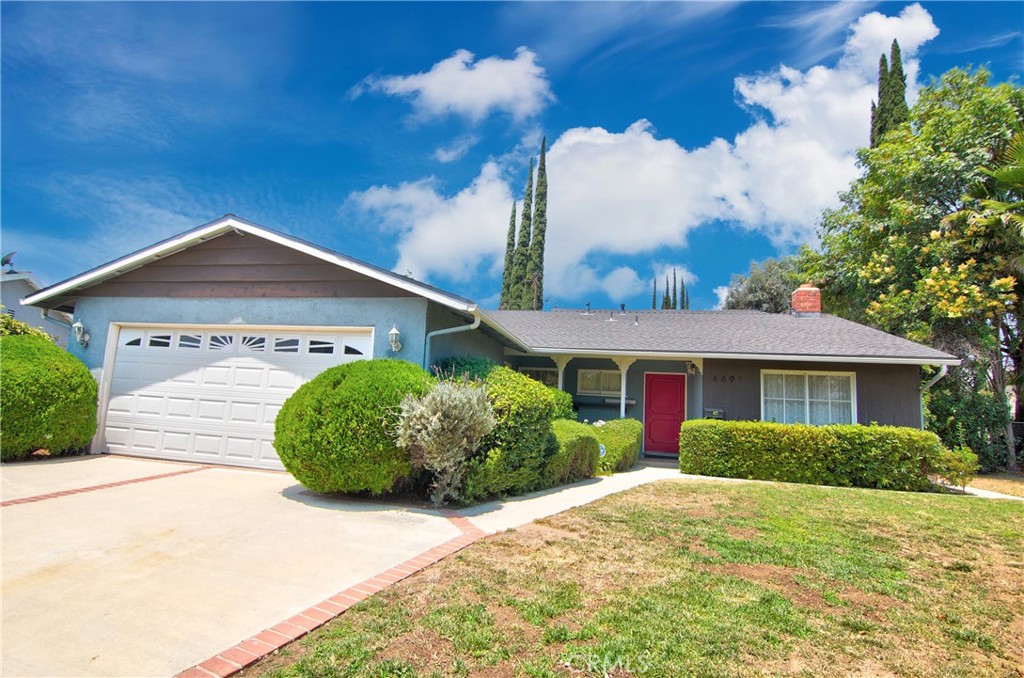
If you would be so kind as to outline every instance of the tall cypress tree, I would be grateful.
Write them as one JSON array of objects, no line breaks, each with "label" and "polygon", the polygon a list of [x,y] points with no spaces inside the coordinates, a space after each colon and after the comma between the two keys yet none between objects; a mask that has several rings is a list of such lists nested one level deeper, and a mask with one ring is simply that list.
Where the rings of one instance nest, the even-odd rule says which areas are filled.
[{"label": "tall cypress tree", "polygon": [[515,200],[513,200],[507,238],[504,262],[502,285],[499,306],[500,309],[505,310],[509,309],[510,293],[512,285],[513,265],[515,252],[516,236],[516,207]]},{"label": "tall cypress tree", "polygon": [[652,307],[651,305],[652,310],[657,310],[657,277],[655,276],[652,282]]},{"label": "tall cypress tree", "polygon": [[877,104],[872,103],[871,130],[870,141],[872,147],[878,146],[887,132],[906,122],[909,118],[909,108],[906,102],[906,77],[902,64],[901,52],[898,41],[894,39],[891,48],[889,61],[883,53],[880,58]]},{"label": "tall cypress tree", "polygon": [[529,172],[526,185],[517,246],[514,254],[510,296],[508,309],[513,310],[522,310],[531,308],[533,295],[532,287],[527,280],[527,269],[529,264],[532,224],[533,178],[533,160],[531,156],[529,167]]},{"label": "tall cypress tree", "polygon": [[878,87],[877,104],[872,102],[871,128],[870,131],[870,145],[872,148],[878,145],[884,132],[884,121],[886,116],[885,109],[885,93],[887,86],[889,71],[886,57],[883,53],[880,58],[879,64]]},{"label": "tall cypress tree", "polygon": [[672,293],[671,297],[672,309],[678,309],[678,286],[676,270],[677,269],[673,268],[672,279]]},{"label": "tall cypress tree", "polygon": [[533,231],[531,242],[530,259],[526,280],[529,287],[528,302],[525,308],[536,310],[543,310],[543,286],[545,241],[547,220],[546,215],[547,189],[546,162],[546,135],[542,140],[542,145],[538,164],[536,190],[534,198]]},{"label": "tall cypress tree", "polygon": [[661,308],[664,310],[671,309],[672,307],[672,301],[669,283],[669,279],[667,273],[666,275],[665,290],[664,295],[662,300],[662,304]]},{"label": "tall cypress tree", "polygon": [[896,39],[892,42],[889,62],[890,66],[888,78],[888,96],[889,130],[909,120],[909,108],[906,101],[906,77],[902,65],[901,50]]}]

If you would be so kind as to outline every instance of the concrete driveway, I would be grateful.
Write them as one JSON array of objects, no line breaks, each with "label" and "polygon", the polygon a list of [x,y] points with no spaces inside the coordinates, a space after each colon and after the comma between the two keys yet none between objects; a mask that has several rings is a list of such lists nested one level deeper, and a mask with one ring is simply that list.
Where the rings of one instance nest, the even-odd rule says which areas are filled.
[{"label": "concrete driveway", "polygon": [[304,491],[288,474],[168,463],[109,456],[96,456],[2,466],[2,656],[0,676],[165,676],[175,674],[371,576],[459,536],[460,530],[436,512],[377,503],[325,499]]}]

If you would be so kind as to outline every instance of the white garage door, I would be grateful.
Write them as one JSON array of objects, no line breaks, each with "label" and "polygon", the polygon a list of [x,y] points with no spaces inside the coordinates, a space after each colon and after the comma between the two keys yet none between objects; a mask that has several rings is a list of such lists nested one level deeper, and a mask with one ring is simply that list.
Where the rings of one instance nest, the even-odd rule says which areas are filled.
[{"label": "white garage door", "polygon": [[273,448],[274,420],[284,401],[302,384],[330,366],[372,357],[372,328],[309,332],[244,328],[219,329],[199,328],[174,329],[156,328],[123,328],[119,334],[105,424],[106,443],[111,452],[158,458],[274,469],[283,468]]}]

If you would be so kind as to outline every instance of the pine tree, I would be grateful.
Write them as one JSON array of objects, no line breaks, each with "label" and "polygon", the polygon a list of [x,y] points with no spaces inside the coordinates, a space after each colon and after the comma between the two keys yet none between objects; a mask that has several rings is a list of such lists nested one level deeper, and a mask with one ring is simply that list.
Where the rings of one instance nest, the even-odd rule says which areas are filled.
[{"label": "pine tree", "polygon": [[652,310],[657,310],[657,279],[656,275],[653,279],[652,292],[652,307],[651,305]]},{"label": "pine tree", "polygon": [[671,309],[672,307],[672,300],[670,291],[669,280],[668,276],[666,273],[665,292],[662,300],[662,304],[661,308],[664,310]]},{"label": "pine tree", "polygon": [[513,265],[515,252],[516,236],[516,205],[513,199],[507,238],[503,272],[502,286],[499,305],[500,309],[505,310],[509,309],[510,294],[512,283]]},{"label": "pine tree", "polygon": [[680,310],[689,310],[689,305],[688,294],[685,283],[684,279],[680,281],[680,299],[681,303]]},{"label": "pine tree", "polygon": [[530,266],[527,272],[527,284],[531,288],[528,297],[528,303],[526,307],[535,310],[543,310],[543,284],[546,225],[547,180],[546,171],[546,135],[542,140],[540,156],[538,164],[536,190],[534,198],[533,229],[530,254]]},{"label": "pine tree", "polygon": [[[509,310],[523,310],[529,308],[532,304],[532,290],[526,279],[530,250],[530,244],[532,225],[533,173],[533,161],[531,157],[522,211],[517,245],[514,256],[509,305]],[[527,293],[531,303],[527,304]]]}]

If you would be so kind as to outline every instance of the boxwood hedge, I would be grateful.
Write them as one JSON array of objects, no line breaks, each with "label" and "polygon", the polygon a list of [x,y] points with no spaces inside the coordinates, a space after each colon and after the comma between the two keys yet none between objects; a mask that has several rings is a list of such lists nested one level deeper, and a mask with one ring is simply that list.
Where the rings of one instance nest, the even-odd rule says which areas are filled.
[{"label": "boxwood hedge", "polygon": [[705,420],[686,421],[681,425],[679,465],[682,472],[702,475],[770,480],[825,485],[923,491],[933,488],[928,475],[945,475],[952,466],[962,465],[963,460],[945,448],[934,433],[905,427],[849,425],[814,426],[760,422]]},{"label": "boxwood hedge", "polygon": [[299,388],[284,404],[276,419],[274,446],[286,469],[303,485],[317,492],[367,492],[378,494],[390,491],[413,472],[409,454],[396,444],[394,432],[401,402],[406,395],[423,396],[434,381],[428,373],[413,363],[389,359],[364,360],[329,368]]},{"label": "boxwood hedge", "polygon": [[549,487],[594,477],[598,471],[599,445],[595,427],[575,421],[562,419],[553,421],[552,428],[557,448],[547,462],[543,476],[544,485]]},{"label": "boxwood hedge", "polygon": [[607,421],[600,425],[592,426],[599,443],[605,446],[605,455],[599,459],[599,473],[606,474],[628,470],[635,464],[640,452],[643,435],[643,426],[640,421],[628,418]]},{"label": "boxwood hedge", "polygon": [[0,459],[7,461],[23,458],[42,447],[54,455],[81,449],[89,444],[96,430],[97,384],[85,364],[54,344],[50,339],[30,334],[0,336]]}]

